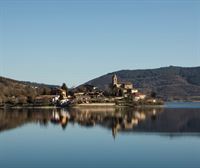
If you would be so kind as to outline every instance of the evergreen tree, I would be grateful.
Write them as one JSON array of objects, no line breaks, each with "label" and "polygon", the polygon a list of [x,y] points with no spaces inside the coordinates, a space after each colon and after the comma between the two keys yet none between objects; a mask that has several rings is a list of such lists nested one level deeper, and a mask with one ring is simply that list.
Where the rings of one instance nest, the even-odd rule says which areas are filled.
[{"label": "evergreen tree", "polygon": [[68,88],[66,84],[64,82],[61,87],[61,89],[65,90],[67,96],[68,92]]}]

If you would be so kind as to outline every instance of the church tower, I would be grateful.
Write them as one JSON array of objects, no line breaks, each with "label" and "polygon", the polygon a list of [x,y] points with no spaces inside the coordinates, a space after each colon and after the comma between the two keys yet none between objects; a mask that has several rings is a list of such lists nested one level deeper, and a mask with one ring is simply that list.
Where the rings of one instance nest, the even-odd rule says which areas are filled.
[{"label": "church tower", "polygon": [[112,85],[115,86],[116,85],[117,87],[118,82],[117,75],[115,73],[112,78]]}]

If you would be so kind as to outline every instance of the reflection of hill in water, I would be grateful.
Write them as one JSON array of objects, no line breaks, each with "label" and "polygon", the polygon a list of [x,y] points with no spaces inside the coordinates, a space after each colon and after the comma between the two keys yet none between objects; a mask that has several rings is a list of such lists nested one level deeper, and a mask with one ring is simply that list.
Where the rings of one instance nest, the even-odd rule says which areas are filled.
[{"label": "reflection of hill in water", "polygon": [[145,122],[140,124],[136,129],[137,131],[154,132],[200,132],[200,109],[165,109],[163,113],[158,115],[156,121],[152,122],[152,120],[147,119]]},{"label": "reflection of hill in water", "polygon": [[24,109],[6,110],[0,110],[0,131],[4,131],[18,127],[28,123],[39,123],[42,125],[48,125],[48,123],[54,124],[60,126],[64,129],[67,129],[67,123],[76,123],[82,126],[87,127],[92,127],[98,125],[111,130],[114,136],[118,132],[142,132],[175,133],[188,133],[195,132],[200,133],[200,109],[150,109],[136,109],[124,108],[120,109],[110,108],[94,108],[96,109],[88,108],[79,108],[75,109],[71,109],[67,110],[61,109]]},{"label": "reflection of hill in water", "polygon": [[38,110],[28,109],[12,109],[4,110],[0,109],[0,132],[3,131],[16,128],[28,123],[38,123],[38,122],[42,125],[46,125],[51,116],[51,112],[50,110],[36,109]]}]

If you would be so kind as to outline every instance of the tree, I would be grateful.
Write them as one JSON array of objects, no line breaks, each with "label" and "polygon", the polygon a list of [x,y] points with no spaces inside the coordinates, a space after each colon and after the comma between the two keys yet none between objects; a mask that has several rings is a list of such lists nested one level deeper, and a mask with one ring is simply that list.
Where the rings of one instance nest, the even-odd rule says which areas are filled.
[{"label": "tree", "polygon": [[21,105],[25,104],[26,102],[27,104],[27,97],[22,95],[20,95],[17,99],[17,103]]},{"label": "tree", "polygon": [[151,93],[151,97],[154,98],[156,98],[156,92],[152,91]]},{"label": "tree", "polygon": [[3,99],[4,98],[0,97],[0,105],[4,104],[3,103]]},{"label": "tree", "polygon": [[27,96],[27,102],[30,103],[34,103],[34,99],[35,99],[34,95],[29,95],[31,96]]},{"label": "tree", "polygon": [[49,95],[51,91],[49,88],[45,87],[42,89],[42,95]]},{"label": "tree", "polygon": [[66,93],[67,96],[68,94],[68,88],[66,84],[64,82],[61,87],[61,89],[63,89]]}]

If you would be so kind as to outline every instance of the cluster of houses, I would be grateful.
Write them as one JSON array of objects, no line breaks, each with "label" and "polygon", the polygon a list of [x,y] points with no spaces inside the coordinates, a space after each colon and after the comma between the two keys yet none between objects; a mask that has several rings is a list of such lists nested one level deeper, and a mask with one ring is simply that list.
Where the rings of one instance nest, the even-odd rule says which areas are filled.
[{"label": "cluster of houses", "polygon": [[[61,106],[78,105],[89,105],[93,104],[98,105],[96,104],[103,105],[101,104],[110,105],[116,105],[117,100],[118,101],[124,101],[128,99],[129,101],[136,102],[144,100],[148,97],[137,90],[139,89],[134,88],[133,84],[130,82],[120,82],[116,74],[114,74],[111,82],[109,95],[107,94],[105,95],[103,91],[96,87],[88,84],[82,85],[78,87],[71,90],[70,94],[61,88],[56,88],[53,90],[52,103],[55,105]],[[154,104],[156,100],[153,100],[152,100],[152,102],[154,101]]]}]

